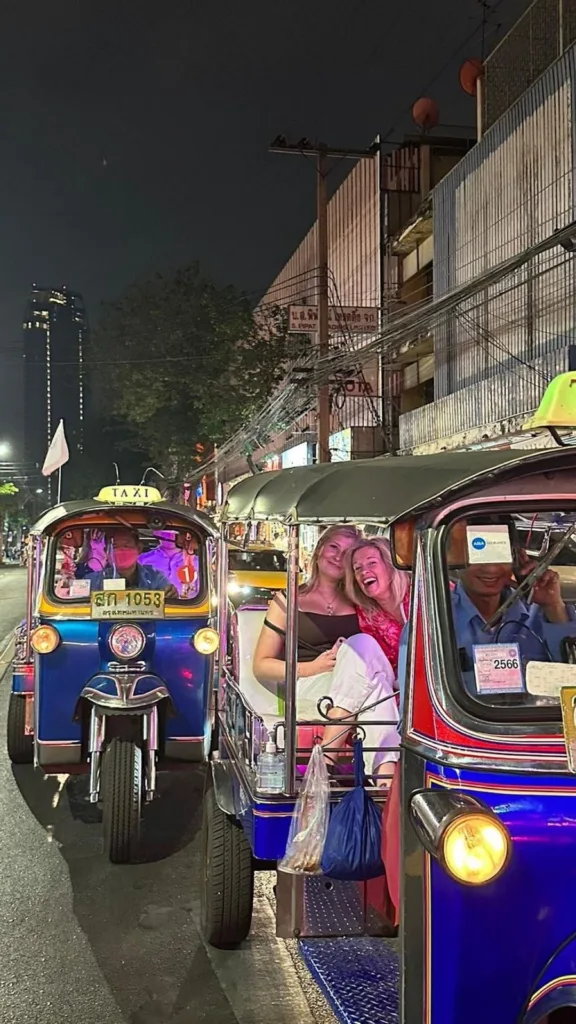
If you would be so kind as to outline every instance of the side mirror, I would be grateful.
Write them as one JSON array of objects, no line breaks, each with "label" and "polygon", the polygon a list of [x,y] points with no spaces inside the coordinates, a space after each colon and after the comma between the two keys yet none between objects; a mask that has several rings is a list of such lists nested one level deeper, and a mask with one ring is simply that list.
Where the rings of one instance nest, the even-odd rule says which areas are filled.
[{"label": "side mirror", "polygon": [[80,528],[76,528],[74,529],[69,529],[60,534],[58,541],[58,547],[62,550],[63,548],[72,547],[78,549],[82,548],[84,539],[84,531]]},{"label": "side mirror", "polygon": [[176,537],[176,545],[187,553],[190,554],[196,554],[198,550],[198,540],[196,536],[189,531],[179,531]]},{"label": "side mirror", "polygon": [[391,551],[393,562],[396,568],[402,570],[412,570],[413,566],[414,538],[415,532],[414,525],[414,521],[408,521],[404,522],[398,522],[391,527],[390,536]]},{"label": "side mirror", "polygon": [[[412,520],[393,524],[390,533],[391,548],[393,561],[397,569],[409,571],[413,569],[414,557],[415,524]],[[455,569],[464,568],[468,564],[466,524],[465,520],[460,520],[451,526],[448,543],[447,562],[448,569]]]}]

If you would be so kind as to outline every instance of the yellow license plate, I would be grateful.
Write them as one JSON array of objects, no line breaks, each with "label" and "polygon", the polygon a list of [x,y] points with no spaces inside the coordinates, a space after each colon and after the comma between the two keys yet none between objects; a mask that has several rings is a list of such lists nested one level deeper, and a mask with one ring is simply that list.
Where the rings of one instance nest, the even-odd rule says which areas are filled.
[{"label": "yellow license plate", "polygon": [[165,595],[163,591],[129,590],[93,592],[91,596],[91,618],[102,620],[135,619],[158,619],[164,617]]}]

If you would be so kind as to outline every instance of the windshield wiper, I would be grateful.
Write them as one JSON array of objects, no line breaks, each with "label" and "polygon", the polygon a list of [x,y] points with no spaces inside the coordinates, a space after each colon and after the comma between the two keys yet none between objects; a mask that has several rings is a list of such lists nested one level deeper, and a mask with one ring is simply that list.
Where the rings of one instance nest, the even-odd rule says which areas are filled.
[{"label": "windshield wiper", "polygon": [[529,592],[537,580],[541,578],[572,537],[576,532],[576,521],[559,541],[551,548],[541,561],[522,581],[514,591],[503,602],[481,629],[486,632],[493,628],[507,610],[515,604],[525,593]]}]

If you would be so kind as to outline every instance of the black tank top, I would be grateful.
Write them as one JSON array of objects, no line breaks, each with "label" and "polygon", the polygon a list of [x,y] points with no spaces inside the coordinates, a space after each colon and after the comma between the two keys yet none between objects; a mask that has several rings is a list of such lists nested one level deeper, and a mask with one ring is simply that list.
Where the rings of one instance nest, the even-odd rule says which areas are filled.
[{"label": "black tank top", "polygon": [[[346,639],[360,632],[359,623],[356,613],[341,615],[332,615],[309,612],[298,611],[298,662],[311,662],[322,653],[331,649],[339,638]],[[272,623],[266,618],[265,623],[271,630],[285,637],[285,631]]]},{"label": "black tank top", "polygon": [[298,611],[298,662],[309,662],[313,660],[320,654],[331,649],[339,638],[346,639],[360,632],[358,620],[356,613],[341,615],[332,615]]}]

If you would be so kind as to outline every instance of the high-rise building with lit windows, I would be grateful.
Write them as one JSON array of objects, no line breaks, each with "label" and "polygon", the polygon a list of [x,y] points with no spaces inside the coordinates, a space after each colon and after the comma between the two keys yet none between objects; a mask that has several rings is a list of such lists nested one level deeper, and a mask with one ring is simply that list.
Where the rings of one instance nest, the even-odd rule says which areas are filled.
[{"label": "high-rise building with lit windows", "polygon": [[81,295],[71,292],[65,287],[57,289],[33,285],[24,316],[24,344],[25,456],[27,461],[41,467],[51,440],[60,420],[64,420],[71,459],[83,450],[84,440],[85,392],[84,357],[88,329],[86,309]]}]

